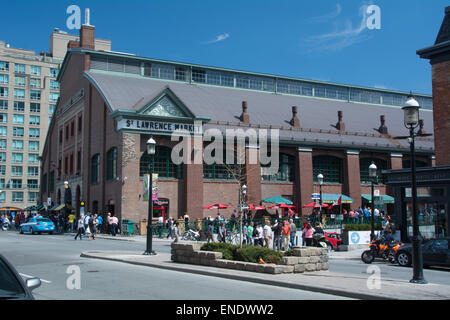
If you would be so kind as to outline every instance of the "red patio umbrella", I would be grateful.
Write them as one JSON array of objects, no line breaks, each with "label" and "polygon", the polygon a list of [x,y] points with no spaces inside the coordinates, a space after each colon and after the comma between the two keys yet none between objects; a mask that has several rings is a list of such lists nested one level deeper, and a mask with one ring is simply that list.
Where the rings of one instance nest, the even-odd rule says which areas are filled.
[{"label": "red patio umbrella", "polygon": [[248,205],[250,209],[248,210],[254,210],[256,211],[261,210],[265,210],[266,208],[267,207],[256,205],[256,206],[252,204],[248,204]]},{"label": "red patio umbrella", "polygon": [[[303,208],[308,208],[312,207],[316,208],[320,208],[320,204],[316,204],[315,202],[311,202],[311,203],[304,205]],[[322,208],[325,208],[329,206],[326,204],[322,204]]]},{"label": "red patio umbrella", "polygon": [[221,203],[217,203],[207,206],[205,206],[204,209],[217,209],[219,214],[219,212],[220,209],[224,209],[232,207],[233,206],[223,204]]}]

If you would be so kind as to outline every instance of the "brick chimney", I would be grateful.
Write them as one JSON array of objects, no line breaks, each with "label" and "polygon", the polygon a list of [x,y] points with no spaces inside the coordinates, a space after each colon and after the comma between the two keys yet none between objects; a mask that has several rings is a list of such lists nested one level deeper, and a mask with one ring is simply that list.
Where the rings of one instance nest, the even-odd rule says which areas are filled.
[{"label": "brick chimney", "polygon": [[450,6],[445,8],[445,15],[434,45],[417,51],[417,53],[421,58],[430,60],[432,71],[433,119],[436,165],[441,166],[450,165],[450,154],[448,144],[450,140],[450,62]]},{"label": "brick chimney", "polygon": [[381,125],[380,126],[378,130],[380,134],[388,134],[388,129],[386,125],[385,126],[385,122],[386,120],[385,115],[381,115],[380,118]]},{"label": "brick chimney", "polygon": [[95,27],[91,25],[90,24],[90,9],[86,7],[85,12],[85,23],[81,26],[80,33],[80,47],[82,48],[95,50],[95,37],[94,35],[95,31]]},{"label": "brick chimney", "polygon": [[248,108],[247,101],[243,101],[242,104],[242,113],[240,117],[241,122],[248,124],[250,123],[249,119]]},{"label": "brick chimney", "polygon": [[338,122],[336,124],[336,129],[340,131],[338,132],[344,132],[346,131],[345,124],[343,121],[343,111],[338,111]]},{"label": "brick chimney", "polygon": [[290,120],[290,124],[295,128],[300,128],[300,122],[298,116],[297,117],[298,111],[298,107],[296,106],[292,106],[292,119]]}]

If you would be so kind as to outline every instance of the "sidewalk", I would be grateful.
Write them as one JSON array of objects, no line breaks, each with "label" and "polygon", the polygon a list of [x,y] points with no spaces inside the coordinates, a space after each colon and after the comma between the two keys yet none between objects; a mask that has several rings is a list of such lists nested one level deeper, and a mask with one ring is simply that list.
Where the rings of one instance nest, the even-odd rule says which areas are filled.
[{"label": "sidewalk", "polygon": [[[324,271],[296,274],[282,274],[274,275],[196,265],[171,262],[171,254],[158,253],[154,256],[143,256],[142,252],[118,251],[89,251],[81,253],[81,257],[107,260],[163,269],[204,275],[258,283],[269,285],[306,290],[359,299],[369,299],[436,300],[450,299],[450,286],[430,283],[423,285],[412,284],[406,281],[385,278],[381,278],[380,286],[376,289],[371,274],[351,275]],[[336,259],[331,255],[329,259]],[[355,252],[350,252],[355,255]]]}]

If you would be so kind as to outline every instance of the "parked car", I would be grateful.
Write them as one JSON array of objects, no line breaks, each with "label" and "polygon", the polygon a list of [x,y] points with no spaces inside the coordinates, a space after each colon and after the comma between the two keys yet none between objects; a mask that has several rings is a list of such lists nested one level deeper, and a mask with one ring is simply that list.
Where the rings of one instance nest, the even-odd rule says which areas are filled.
[{"label": "parked car", "polygon": [[29,232],[32,234],[46,232],[50,234],[52,234],[53,233],[55,229],[55,225],[50,219],[42,217],[31,217],[26,220],[26,222],[20,225],[20,233],[22,234],[25,232]]},{"label": "parked car", "polygon": [[33,290],[41,285],[40,279],[36,278],[31,278],[24,281],[12,265],[7,261],[5,257],[0,254],[0,300],[35,300],[31,292]]},{"label": "parked car", "polygon": [[[438,238],[434,239],[425,240],[422,244],[422,248],[423,266],[450,266],[450,238]],[[395,257],[395,261],[402,266],[412,266],[412,244],[404,244],[398,249]]]},{"label": "parked car", "polygon": [[341,243],[342,242],[341,235],[342,234],[336,233],[324,233],[325,237],[332,245],[334,250],[336,250]]}]

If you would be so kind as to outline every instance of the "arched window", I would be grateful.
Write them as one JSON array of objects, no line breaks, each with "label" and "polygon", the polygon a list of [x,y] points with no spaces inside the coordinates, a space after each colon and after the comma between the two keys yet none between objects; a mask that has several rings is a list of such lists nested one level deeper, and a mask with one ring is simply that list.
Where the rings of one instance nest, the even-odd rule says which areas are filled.
[{"label": "arched window", "polygon": [[[159,177],[163,178],[167,178],[182,179],[182,166],[174,164],[171,159],[171,149],[167,147],[163,146],[156,146],[156,151],[154,156],[152,157],[147,154],[147,150],[141,157],[140,162],[140,177],[143,178],[145,174],[150,174],[150,171],[153,173],[157,173]],[[153,169],[150,170],[150,164]]]},{"label": "arched window", "polygon": [[[222,163],[217,163],[215,162],[211,164],[203,163],[203,167],[204,179],[215,180],[242,180],[245,173],[245,166],[237,163],[237,155],[233,152],[233,163],[227,163],[226,158],[227,150],[223,150],[223,159]],[[212,150],[211,155],[213,157],[215,157],[215,150]]]},{"label": "arched window", "polygon": [[343,183],[343,163],[342,159],[332,156],[313,156],[313,181],[318,183],[317,176],[321,173],[324,177],[324,183]]},{"label": "arched window", "polygon": [[373,162],[377,167],[377,171],[378,183],[384,183],[384,180],[381,171],[387,169],[387,161],[379,159],[366,158],[362,158],[361,160],[360,158],[360,180],[362,184],[369,184],[371,183],[371,179],[369,176],[369,167],[372,163]]},{"label": "arched window", "polygon": [[112,147],[107,153],[107,164],[106,162],[107,167],[106,176],[107,180],[111,180],[116,178],[117,176],[117,162],[118,152],[116,147]]},{"label": "arched window", "polygon": [[287,154],[280,153],[279,158],[279,165],[277,173],[272,173],[271,163],[266,165],[261,165],[261,181],[276,181],[293,182],[295,179],[295,164],[296,160],[295,157]]},{"label": "arched window", "polygon": [[95,154],[91,159],[91,184],[95,184],[99,183],[99,177],[100,159],[100,154]]}]

